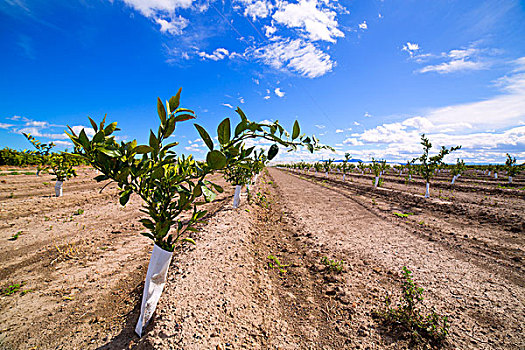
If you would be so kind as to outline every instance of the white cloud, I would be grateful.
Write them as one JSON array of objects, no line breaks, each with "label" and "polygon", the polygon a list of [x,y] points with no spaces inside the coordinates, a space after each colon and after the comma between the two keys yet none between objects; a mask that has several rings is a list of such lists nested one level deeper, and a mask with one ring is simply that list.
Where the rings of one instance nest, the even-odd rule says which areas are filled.
[{"label": "white cloud", "polygon": [[209,54],[205,52],[197,52],[197,56],[198,55],[204,59],[209,59],[215,61],[221,60],[225,58],[232,58],[232,55],[234,55],[234,53],[230,53],[227,49],[223,48],[216,48],[218,49],[214,50],[212,54]]},{"label": "white cloud", "polygon": [[160,18],[154,18],[155,22],[161,26],[160,31],[166,33],[174,35],[181,35],[184,28],[186,28],[189,22],[188,20],[180,16],[176,18],[172,18],[167,20]]},{"label": "white cloud", "polygon": [[264,29],[265,29],[265,33],[266,37],[270,38],[274,35],[277,30],[278,29],[274,26],[265,26]]},{"label": "white cloud", "polygon": [[354,122],[353,124],[356,126],[360,126],[361,124],[359,122],[355,121]]},{"label": "white cloud", "polygon": [[342,133],[345,131],[341,129],[336,129],[335,133]]},{"label": "white cloud", "polygon": [[257,79],[253,78],[252,79],[256,85],[259,85],[260,83],[261,82]]},{"label": "white cloud", "polygon": [[316,123],[315,127],[319,129],[323,129],[327,126],[323,125],[317,125]]},{"label": "white cloud", "polygon": [[240,97],[239,100],[240,103],[243,104],[245,103],[245,101],[243,97]]},{"label": "white cloud", "polygon": [[235,108],[231,105],[232,104],[225,103],[220,104],[231,109]]},{"label": "white cloud", "polygon": [[71,127],[71,129],[78,135],[81,131],[83,128],[86,135],[90,136],[94,136],[95,134],[95,133],[94,129],[90,127],[86,127],[82,125],[76,125]]},{"label": "white cloud", "polygon": [[381,19],[385,17],[380,13],[378,13],[378,18]]},{"label": "white cloud", "polygon": [[368,118],[372,117],[371,113],[370,115],[369,112],[365,112],[364,117]]},{"label": "white cloud", "polygon": [[0,124],[0,129],[8,129],[14,126],[13,124],[1,123]]},{"label": "white cloud", "polygon": [[337,37],[344,37],[344,33],[338,29],[338,23],[336,19],[337,13],[326,6],[329,1],[305,0],[299,0],[298,4],[284,1],[278,3],[278,9],[272,16],[276,23],[282,24],[291,28],[299,28],[302,35],[310,40],[315,41],[320,40],[335,43]]},{"label": "white cloud", "polygon": [[313,44],[300,39],[294,40],[280,38],[274,42],[258,48],[252,48],[247,51],[247,56],[252,56],[277,69],[289,69],[309,78],[313,78],[321,76],[332,70],[335,65],[330,56],[319,49]]},{"label": "white cloud", "polygon": [[362,24],[361,22],[358,26],[360,29],[365,30],[369,27],[367,27],[366,19],[365,22],[364,20]]},{"label": "white cloud", "polygon": [[422,73],[431,72],[436,72],[441,74],[445,74],[459,71],[472,70],[479,70],[484,69],[488,66],[482,62],[477,62],[469,61],[462,59],[454,60],[448,62],[444,62],[440,64],[434,65],[429,65],[422,68],[418,72]]},{"label": "white cloud", "polygon": [[416,51],[420,50],[420,48],[418,44],[416,43],[412,43],[408,42],[404,45],[403,46],[402,51],[404,51],[408,52],[410,56],[413,56]]},{"label": "white cloud", "polygon": [[176,11],[179,9],[187,9],[191,7],[193,0],[121,0],[126,4],[154,22],[160,25],[161,32],[168,33],[174,35],[178,35],[182,34],[182,30],[188,25],[189,21],[185,18],[176,15]]},{"label": "white cloud", "polygon": [[426,66],[418,70],[419,73],[436,72],[440,74],[446,74],[463,71],[481,70],[489,67],[490,63],[491,62],[481,55],[486,54],[491,55],[499,53],[497,50],[478,49],[472,45],[469,48],[453,49],[448,52],[444,52],[438,55],[426,53],[424,55],[423,53],[415,55],[411,54],[411,57],[419,63],[423,63],[430,60],[441,61],[440,63],[426,65]]},{"label": "white cloud", "polygon": [[272,2],[266,1],[245,1],[246,5],[244,13],[245,16],[250,17],[254,20],[258,18],[263,18],[267,17],[270,13],[270,11],[273,7],[271,3]]},{"label": "white cloud", "polygon": [[268,95],[266,96],[264,96],[265,101],[266,100],[270,99],[270,96]]},{"label": "white cloud", "polygon": [[177,9],[182,8],[189,8],[192,4],[193,0],[122,0],[129,6],[134,8],[147,17],[152,17],[160,13],[166,13],[173,14]]},{"label": "white cloud", "polygon": [[345,144],[353,146],[359,146],[364,145],[364,143],[360,141],[355,138],[348,138],[343,141],[343,144]]},{"label": "white cloud", "polygon": [[277,96],[281,98],[284,97],[285,93],[286,92],[281,91],[280,88],[276,88],[274,91],[274,92]]}]

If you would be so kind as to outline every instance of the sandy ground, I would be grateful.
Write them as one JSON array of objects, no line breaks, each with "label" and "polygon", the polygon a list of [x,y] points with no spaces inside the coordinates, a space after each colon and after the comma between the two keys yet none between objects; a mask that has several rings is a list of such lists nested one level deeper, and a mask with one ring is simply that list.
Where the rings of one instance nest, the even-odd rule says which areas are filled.
[{"label": "sandy ground", "polygon": [[[244,195],[241,207],[234,211],[231,206],[232,187],[210,206],[208,222],[195,237],[198,246],[182,246],[177,250],[170,268],[168,283],[146,335],[140,339],[133,334],[151,242],[139,235],[139,202],[135,200],[122,209],[116,201],[114,187],[98,193],[99,184],[91,183],[92,172],[86,169],[80,177],[64,185],[64,198],[52,198],[52,185],[42,185],[47,179],[23,175],[0,177],[0,225],[0,262],[3,285],[25,281],[23,288],[29,292],[0,297],[0,349],[345,349],[397,349],[409,347],[409,341],[389,331],[373,313],[384,308],[384,297],[388,294],[398,297],[402,280],[400,272],[404,265],[413,271],[414,280],[425,289],[425,304],[451,319],[450,335],[444,347],[458,349],[524,349],[525,341],[522,335],[525,318],[523,204],[516,195],[497,194],[508,206],[476,206],[461,193],[451,200],[436,198],[425,200],[410,191],[392,188],[373,190],[367,180],[362,182],[293,174],[270,168],[251,190],[251,202]],[[345,261],[341,274],[328,271],[320,262],[323,257]],[[280,272],[271,256],[276,257],[283,266]],[[15,241],[8,240],[17,231],[23,232]],[[405,218],[397,217],[394,212],[412,214]],[[504,220],[491,219],[494,215],[511,217]],[[73,215],[81,207],[84,214]]]}]

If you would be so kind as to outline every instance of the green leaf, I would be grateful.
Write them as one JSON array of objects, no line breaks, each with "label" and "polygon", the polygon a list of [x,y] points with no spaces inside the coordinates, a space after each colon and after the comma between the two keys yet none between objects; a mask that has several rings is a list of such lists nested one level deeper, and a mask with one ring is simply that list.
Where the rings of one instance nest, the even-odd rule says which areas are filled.
[{"label": "green leaf", "polygon": [[219,125],[217,131],[219,143],[222,145],[226,145],[230,140],[230,132],[231,134],[230,125],[230,119],[226,117]]},{"label": "green leaf", "polygon": [[213,143],[208,133],[204,128],[197,124],[194,124],[195,127],[199,133],[201,137],[207,146],[210,150],[211,151],[213,151]]},{"label": "green leaf", "polygon": [[268,152],[268,160],[272,160],[277,154],[279,149],[277,145],[275,144],[273,144],[270,148]]},{"label": "green leaf", "polygon": [[98,127],[96,123],[89,117],[88,118],[95,132],[99,131],[98,130]]},{"label": "green leaf", "polygon": [[145,218],[145,219],[138,220],[143,224],[143,226],[147,228],[147,229],[154,230],[155,226],[151,220]]},{"label": "green leaf", "polygon": [[175,96],[172,96],[169,100],[169,107],[170,111],[174,111],[178,108],[180,101],[181,88],[179,88],[179,89]]},{"label": "green leaf", "polygon": [[185,242],[186,242],[190,243],[194,245],[196,245],[196,243],[193,239],[189,238],[185,238],[180,241]]},{"label": "green leaf", "polygon": [[126,190],[120,194],[120,200],[119,198],[120,203],[122,206],[126,205],[126,204],[129,200],[131,192],[131,190]]},{"label": "green leaf", "polygon": [[227,160],[225,155],[221,151],[215,150],[211,150],[213,151],[208,152],[206,160],[208,164],[212,169],[216,169],[216,170],[224,168],[226,164]]},{"label": "green leaf", "polygon": [[236,111],[239,115],[241,118],[241,120],[247,122],[248,120],[246,116],[242,110],[238,107],[237,107]]},{"label": "green leaf", "polygon": [[120,157],[123,155],[117,150],[110,150],[103,148],[98,148],[98,152],[99,151],[104,154],[108,156],[113,158]]},{"label": "green leaf", "polygon": [[235,136],[236,136],[240,135],[243,131],[247,129],[248,126],[246,122],[244,121],[242,121],[238,123],[235,129]]},{"label": "green leaf", "polygon": [[215,199],[216,195],[214,192],[207,187],[206,186],[202,186],[201,189],[202,189],[202,193],[205,199],[205,201],[209,203]]},{"label": "green leaf", "polygon": [[169,118],[167,127],[166,128],[164,131],[164,138],[167,138],[174,132],[175,128],[176,118]]},{"label": "green leaf", "polygon": [[158,114],[160,118],[162,126],[166,121],[166,111],[163,103],[160,98],[158,98],[157,103],[157,108]]},{"label": "green leaf", "polygon": [[96,176],[94,179],[98,182],[104,181],[110,178],[103,174],[100,175]]},{"label": "green leaf", "polygon": [[112,134],[117,128],[117,122],[114,122],[110,124],[104,129],[104,134],[107,136]]},{"label": "green leaf", "polygon": [[104,141],[105,136],[103,132],[101,131],[100,131],[96,133],[92,140],[93,143],[98,143]]},{"label": "green leaf", "polygon": [[82,129],[79,135],[78,139],[80,143],[84,148],[84,149],[89,150],[90,148],[90,143],[88,138],[86,134],[84,129]]},{"label": "green leaf", "polygon": [[175,117],[175,122],[179,122],[188,120],[192,119],[196,119],[196,118],[193,114],[189,114],[185,113],[186,114],[180,114]]},{"label": "green leaf", "polygon": [[150,129],[150,135],[149,142],[150,148],[151,146],[154,150],[158,150],[159,146],[159,142],[158,140],[152,131]]},{"label": "green leaf", "polygon": [[297,138],[300,134],[300,127],[298,122],[297,120],[294,122],[292,136],[292,140]]},{"label": "green leaf", "polygon": [[145,145],[140,145],[134,148],[133,148],[132,152],[134,153],[143,154],[148,153],[153,151],[153,148],[149,146]]},{"label": "green leaf", "polygon": [[154,179],[159,179],[163,177],[164,177],[165,171],[164,167],[160,167],[156,169],[155,169],[152,174],[151,177]]},{"label": "green leaf", "polygon": [[155,238],[151,233],[143,232],[140,234],[142,235],[151,239],[151,240],[155,240]]}]

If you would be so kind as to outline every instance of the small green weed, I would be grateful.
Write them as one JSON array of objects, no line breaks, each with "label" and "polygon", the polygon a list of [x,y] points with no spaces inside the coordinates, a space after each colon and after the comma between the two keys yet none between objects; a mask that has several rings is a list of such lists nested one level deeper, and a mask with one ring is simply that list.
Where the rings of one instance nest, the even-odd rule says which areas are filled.
[{"label": "small green weed", "polygon": [[405,331],[410,337],[413,343],[420,343],[426,340],[433,344],[438,345],[442,344],[449,333],[450,326],[447,316],[439,316],[433,308],[428,315],[422,314],[423,288],[417,286],[412,279],[411,274],[413,273],[404,265],[402,272],[404,280],[402,286],[402,293],[398,305],[393,306],[389,296],[385,297],[386,310],[381,312],[375,312],[375,315],[383,319],[384,323],[392,329],[396,328]]},{"label": "small green weed", "polygon": [[73,215],[81,215],[85,212],[84,211],[83,209],[79,209],[73,213],[75,214]]},{"label": "small green weed", "polygon": [[288,271],[284,268],[289,266],[290,265],[285,265],[280,262],[278,258],[272,255],[270,255],[269,254],[268,259],[273,261],[273,264],[272,262],[268,262],[268,267],[272,269],[275,268],[279,269],[280,274],[284,274]]},{"label": "small green weed", "polygon": [[14,241],[17,240],[22,233],[22,231],[18,231],[15,235],[14,233],[11,238],[9,238],[10,241]]},{"label": "small green weed", "polygon": [[412,213],[404,213],[394,212],[393,214],[401,218],[406,218],[411,215],[415,215]]},{"label": "small green weed", "polygon": [[325,265],[329,270],[337,273],[341,273],[343,271],[344,267],[344,261],[342,260],[338,261],[329,259],[329,258],[325,256],[321,258],[321,263]]},{"label": "small green weed", "polygon": [[48,182],[43,182],[43,185],[47,185],[46,186],[51,184]]},{"label": "small green weed", "polygon": [[10,285],[9,286],[2,289],[0,294],[5,296],[9,296],[14,294],[20,291],[20,290],[23,286],[26,283],[24,282],[20,283],[18,283]]},{"label": "small green weed", "polygon": [[372,199],[372,205],[377,205],[377,201],[376,203],[375,199]]},{"label": "small green weed", "polygon": [[9,198],[14,198],[14,194],[12,191],[8,197]]}]

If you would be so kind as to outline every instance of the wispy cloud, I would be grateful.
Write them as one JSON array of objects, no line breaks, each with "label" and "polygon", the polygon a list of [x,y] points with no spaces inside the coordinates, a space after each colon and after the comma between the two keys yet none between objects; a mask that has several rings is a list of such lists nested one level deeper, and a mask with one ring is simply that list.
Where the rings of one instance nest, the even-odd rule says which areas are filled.
[{"label": "wispy cloud", "polygon": [[368,28],[366,21],[366,20],[364,21],[358,25],[359,28],[363,30],[369,29]]},{"label": "wispy cloud", "polygon": [[232,109],[234,108],[231,104],[227,103],[222,103],[221,105],[229,108]]},{"label": "wispy cloud", "polygon": [[285,93],[283,90],[282,92],[280,88],[276,88],[274,91],[274,92],[277,96],[281,98],[284,97]]}]

